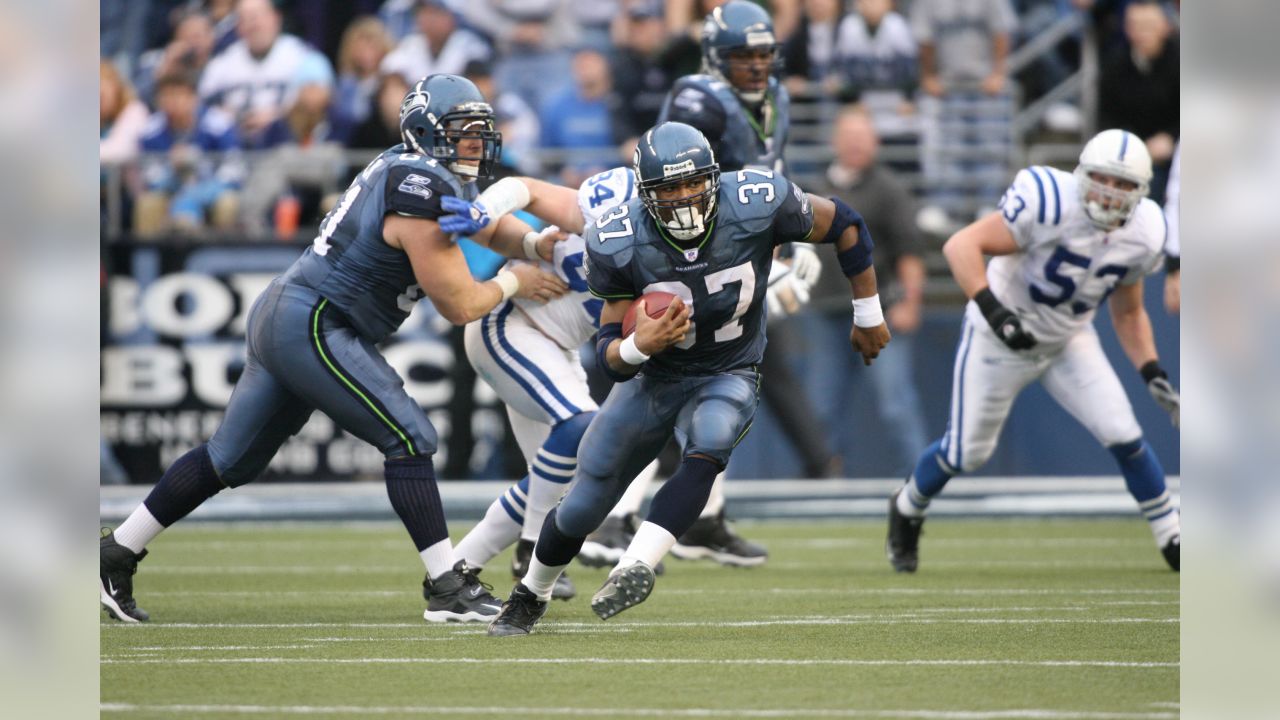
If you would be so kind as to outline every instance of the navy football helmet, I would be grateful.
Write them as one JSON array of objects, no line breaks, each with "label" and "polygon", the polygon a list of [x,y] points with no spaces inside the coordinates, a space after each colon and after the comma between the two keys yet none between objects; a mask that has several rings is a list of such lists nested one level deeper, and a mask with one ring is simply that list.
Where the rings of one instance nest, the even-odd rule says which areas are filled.
[{"label": "navy football helmet", "polygon": [[[725,82],[744,100],[750,103],[760,103],[767,91],[768,77],[780,69],[780,46],[775,37],[772,21],[768,13],[759,6],[745,0],[732,0],[710,12],[704,22],[701,39],[704,72]],[[761,50],[769,54],[763,77],[753,77],[749,87],[742,87],[732,82],[731,63],[753,63],[752,60],[735,59],[732,55]]]},{"label": "navy football helmet", "polygon": [[[717,212],[717,200],[720,187],[720,169],[710,145],[701,132],[689,125],[677,122],[665,122],[649,130],[638,142],[634,157],[634,167],[640,198],[659,228],[678,240],[687,241],[699,237],[709,228]],[[684,197],[661,199],[658,190],[700,181],[700,189]]]},{"label": "navy football helmet", "polygon": [[[476,86],[468,79],[456,75],[434,74],[419,80],[405,96],[400,109],[400,127],[402,140],[409,149],[419,154],[439,160],[463,181],[479,177],[491,177],[501,155],[501,133],[495,129],[494,112]],[[459,142],[480,139],[482,148],[478,154],[460,155]]]}]

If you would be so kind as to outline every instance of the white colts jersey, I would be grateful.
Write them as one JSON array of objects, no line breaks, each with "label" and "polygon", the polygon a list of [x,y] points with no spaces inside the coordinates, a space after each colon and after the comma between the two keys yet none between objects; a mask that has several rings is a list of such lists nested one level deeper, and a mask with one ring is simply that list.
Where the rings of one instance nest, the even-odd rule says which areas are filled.
[{"label": "white colts jersey", "polygon": [[[585,245],[582,237],[571,234],[566,240],[556,244],[553,262],[540,262],[541,269],[555,274],[569,285],[570,292],[544,305],[532,300],[518,298],[511,300],[536,327],[564,349],[577,349],[598,330],[603,301],[590,295],[582,266],[585,255]],[[578,201],[586,225],[593,223],[604,213],[632,199],[636,191],[633,171],[629,168],[621,167],[599,173],[586,180],[578,191]]]},{"label": "white colts jersey", "polygon": [[[1038,352],[1055,351],[1092,322],[1097,309],[1119,284],[1134,284],[1158,265],[1167,233],[1163,213],[1154,201],[1143,199],[1127,224],[1108,233],[1092,224],[1079,197],[1077,181],[1072,174],[1037,165],[1020,171],[1000,202],[1000,212],[1022,251],[990,260],[987,271],[988,282],[996,298],[1019,314],[1025,327],[1039,340]],[[971,322],[986,323],[972,301],[968,310]]]}]

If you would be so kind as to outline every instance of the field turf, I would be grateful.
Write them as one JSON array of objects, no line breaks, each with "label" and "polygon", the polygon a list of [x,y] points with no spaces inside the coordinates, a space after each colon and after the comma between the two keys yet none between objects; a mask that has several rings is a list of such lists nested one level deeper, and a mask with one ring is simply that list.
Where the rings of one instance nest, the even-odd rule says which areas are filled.
[{"label": "field turf", "polygon": [[[389,524],[186,524],[158,538],[135,578],[135,593],[154,620],[146,625],[123,625],[104,618],[101,630],[101,713],[106,718],[423,717],[567,718],[594,717],[1076,719],[1175,718],[1179,712],[1179,587],[1140,520],[969,520],[940,517],[926,525],[919,574],[893,574],[883,555],[881,521],[741,523],[741,534],[766,544],[771,554],[766,566],[746,570],[670,560],[649,601],[603,623],[590,612],[589,601],[606,572],[570,566],[580,597],[554,604],[532,637],[488,638],[481,625],[431,625],[422,621],[421,565],[402,528]],[[482,574],[502,596],[511,589],[508,552]]]}]

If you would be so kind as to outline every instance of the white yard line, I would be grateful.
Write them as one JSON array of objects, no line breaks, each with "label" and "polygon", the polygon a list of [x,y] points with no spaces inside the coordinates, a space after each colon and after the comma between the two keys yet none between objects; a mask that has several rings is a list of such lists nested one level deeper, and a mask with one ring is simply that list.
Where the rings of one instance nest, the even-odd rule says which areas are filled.
[{"label": "white yard line", "polygon": [[103,664],[322,664],[349,665],[371,664],[486,665],[534,664],[555,665],[678,665],[857,667],[893,667],[916,666],[966,667],[1073,667],[1096,668],[1171,669],[1181,667],[1179,662],[1139,662],[1096,660],[893,659],[775,659],[753,658],[738,659],[658,658],[519,658],[515,657],[485,658],[388,657],[351,658],[226,657],[222,658],[173,658],[153,659],[105,658],[99,661]]},{"label": "white yard line", "polygon": [[665,717],[766,718],[816,717],[825,718],[907,718],[917,720],[1170,720],[1178,716],[1174,712],[1097,712],[1044,709],[986,710],[880,710],[781,708],[777,709],[667,708],[492,707],[372,706],[361,705],[339,706],[194,705],[151,705],[104,702],[100,707],[103,712],[155,712],[179,714],[204,713],[319,715],[345,714],[358,715],[472,715],[495,716],[524,715],[557,715],[583,717]]}]

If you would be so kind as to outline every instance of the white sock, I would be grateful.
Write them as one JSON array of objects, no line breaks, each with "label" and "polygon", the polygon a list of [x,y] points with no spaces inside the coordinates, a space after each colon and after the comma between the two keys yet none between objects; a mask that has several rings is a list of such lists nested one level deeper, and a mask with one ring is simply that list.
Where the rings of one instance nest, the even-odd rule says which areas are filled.
[{"label": "white sock", "polygon": [[136,510],[118,527],[113,532],[116,542],[136,553],[140,553],[152,540],[166,528],[152,514],[144,504],[140,504]]},{"label": "white sock", "polygon": [[1180,514],[1178,509],[1173,506],[1172,500],[1167,491],[1156,498],[1140,504],[1144,515],[1147,519],[1157,546],[1162,549],[1175,536],[1180,535]]},{"label": "white sock", "polygon": [[897,509],[903,516],[916,518],[924,516],[931,499],[919,493],[914,474],[904,488],[898,495],[896,501]]},{"label": "white sock", "polygon": [[450,539],[446,538],[421,551],[420,554],[430,578],[435,579],[443,574],[452,570],[456,561]]},{"label": "white sock", "polygon": [[536,541],[547,515],[565,494],[572,479],[577,465],[576,458],[553,454],[540,447],[530,468],[528,498],[521,538]]},{"label": "white sock", "polygon": [[713,483],[707,502],[699,516],[699,518],[713,517],[719,514],[725,504],[725,500],[723,486],[724,484],[725,474],[722,470],[716,477]]},{"label": "white sock", "polygon": [[645,520],[640,526],[631,542],[616,566],[614,571],[627,567],[638,562],[642,562],[652,568],[656,566],[665,556],[675,543],[676,539],[670,532],[661,526]]},{"label": "white sock", "polygon": [[525,577],[521,580],[522,584],[542,601],[549,601],[556,581],[568,565],[552,566],[546,566],[538,559],[535,553],[530,560],[530,565]]},{"label": "white sock", "polygon": [[647,490],[656,476],[659,462],[655,459],[641,471],[637,477],[632,481],[617,504],[609,514],[612,517],[622,517],[629,514],[637,514],[647,494]]},{"label": "white sock", "polygon": [[484,517],[458,544],[454,549],[455,559],[465,560],[470,567],[482,568],[505,548],[516,542],[520,535],[521,525],[511,515],[504,506],[500,495],[488,508]]}]

